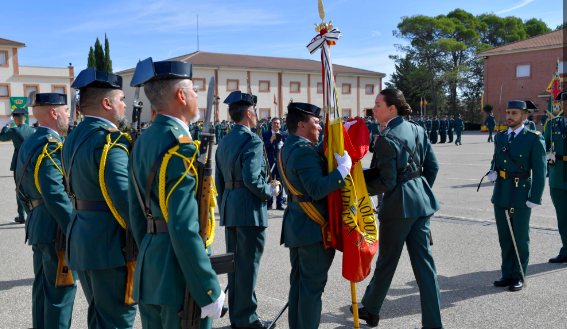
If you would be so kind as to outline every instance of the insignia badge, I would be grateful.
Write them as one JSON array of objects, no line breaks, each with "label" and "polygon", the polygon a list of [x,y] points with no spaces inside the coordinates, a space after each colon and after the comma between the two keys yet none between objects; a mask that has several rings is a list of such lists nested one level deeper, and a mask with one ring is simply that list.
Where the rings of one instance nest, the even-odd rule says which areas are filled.
[{"label": "insignia badge", "polygon": [[108,129],[108,131],[113,132],[117,132],[120,130],[116,128],[112,128],[112,127]]},{"label": "insignia badge", "polygon": [[56,143],[57,141],[55,138],[51,137],[48,139],[48,142],[52,143]]},{"label": "insignia badge", "polygon": [[187,144],[192,143],[192,141],[191,137],[182,135],[179,135],[178,138],[179,143],[182,144]]}]

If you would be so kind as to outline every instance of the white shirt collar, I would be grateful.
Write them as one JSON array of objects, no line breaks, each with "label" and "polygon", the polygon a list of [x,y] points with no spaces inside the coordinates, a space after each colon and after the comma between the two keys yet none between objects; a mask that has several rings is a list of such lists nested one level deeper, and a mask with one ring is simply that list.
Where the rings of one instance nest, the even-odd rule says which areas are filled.
[{"label": "white shirt collar", "polygon": [[57,135],[55,136],[60,136],[59,133],[58,133],[54,130],[51,128],[44,126],[39,126],[40,128],[44,128],[49,130],[53,132],[53,134]]},{"label": "white shirt collar", "polygon": [[186,133],[189,137],[192,137],[190,133],[188,125],[184,122],[178,118],[165,114],[161,114],[163,115],[170,118],[174,120],[181,125],[184,129]]},{"label": "white shirt collar", "polygon": [[109,124],[111,127],[116,128],[117,128],[115,124],[108,120],[107,119],[96,116],[89,115],[85,115],[85,117],[89,117],[98,119],[103,121]]},{"label": "white shirt collar", "polygon": [[281,132],[275,132],[272,128],[271,132],[272,130],[272,134],[277,134]]},{"label": "white shirt collar", "polygon": [[395,116],[395,117],[389,120],[386,124],[387,127],[389,123],[389,122],[399,117],[400,116]]},{"label": "white shirt collar", "polygon": [[513,131],[512,128],[509,127],[508,131],[508,135],[509,135],[513,132],[517,133],[516,134],[515,136],[518,136],[524,128],[524,127],[522,124],[519,128]]}]

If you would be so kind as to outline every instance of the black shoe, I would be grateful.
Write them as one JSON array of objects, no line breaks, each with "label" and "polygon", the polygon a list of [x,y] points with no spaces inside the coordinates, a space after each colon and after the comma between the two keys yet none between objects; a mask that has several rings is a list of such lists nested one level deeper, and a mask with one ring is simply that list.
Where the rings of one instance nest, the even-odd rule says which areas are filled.
[{"label": "black shoe", "polygon": [[270,206],[267,206],[267,210],[272,210],[272,205],[268,205]]},{"label": "black shoe", "polygon": [[549,263],[567,263],[567,256],[557,255],[559,256],[549,259]]},{"label": "black shoe", "polygon": [[[271,323],[270,321],[264,321],[260,319],[257,319],[256,321],[252,323],[247,326],[241,327],[237,327],[237,328],[256,329],[264,329],[269,327]],[[274,328],[276,327],[276,324],[275,324],[271,327]]]},{"label": "black shoe", "polygon": [[[358,309],[359,320],[360,319],[362,319],[366,321],[367,325],[374,327],[378,326],[379,320],[379,315],[375,315],[369,312],[364,308],[366,307],[362,307]],[[350,309],[351,313],[353,313],[353,309],[351,305]]]},{"label": "black shoe", "polygon": [[502,278],[499,280],[494,282],[494,286],[499,287],[505,287],[510,286],[511,282],[512,284],[512,279],[510,278]]},{"label": "black shoe", "polygon": [[443,327],[422,327],[422,329],[443,329]]},{"label": "black shoe", "polygon": [[522,290],[523,286],[523,282],[521,279],[515,278],[515,280],[514,278],[509,286],[509,290],[512,291],[518,291]]},{"label": "black shoe", "polygon": [[280,205],[279,207],[278,205],[276,209],[279,210],[285,210],[285,208],[284,207]]},{"label": "black shoe", "polygon": [[24,218],[16,217],[15,218],[15,222],[18,223],[23,224],[25,223],[25,219]]}]

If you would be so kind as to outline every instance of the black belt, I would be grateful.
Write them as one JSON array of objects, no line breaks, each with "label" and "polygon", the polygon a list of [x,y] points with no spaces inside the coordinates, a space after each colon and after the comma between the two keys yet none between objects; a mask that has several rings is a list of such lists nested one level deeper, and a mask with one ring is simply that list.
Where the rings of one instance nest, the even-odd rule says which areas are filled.
[{"label": "black belt", "polygon": [[152,234],[161,233],[165,233],[169,232],[168,229],[167,222],[164,220],[156,220],[152,219],[147,221],[147,233]]},{"label": "black belt", "polygon": [[516,178],[521,179],[525,179],[530,177],[531,176],[531,172],[530,171],[526,171],[519,173],[512,173],[503,171],[499,171],[499,176],[505,179],[514,179]]},{"label": "black belt", "polygon": [[421,171],[418,170],[418,171],[411,172],[401,173],[397,176],[397,181],[398,183],[403,182],[407,182],[407,181],[415,179],[421,177],[422,175]]},{"label": "black belt", "polygon": [[82,210],[103,211],[110,211],[110,209],[105,201],[95,201],[81,200],[74,198],[72,200],[73,208],[76,210]]},{"label": "black belt", "polygon": [[556,161],[562,161],[567,162],[567,156],[556,154]]},{"label": "black belt", "polygon": [[317,200],[314,199],[308,195],[288,195],[288,202],[294,202],[299,203],[299,202],[318,203],[323,203],[325,199]]},{"label": "black belt", "polygon": [[225,185],[225,189],[233,190],[235,189],[244,188],[246,187],[244,183],[244,181],[240,180],[238,181],[230,182],[226,182]]},{"label": "black belt", "polygon": [[35,200],[32,200],[29,204],[29,210],[30,212],[35,208],[45,203],[43,199],[39,199]]}]

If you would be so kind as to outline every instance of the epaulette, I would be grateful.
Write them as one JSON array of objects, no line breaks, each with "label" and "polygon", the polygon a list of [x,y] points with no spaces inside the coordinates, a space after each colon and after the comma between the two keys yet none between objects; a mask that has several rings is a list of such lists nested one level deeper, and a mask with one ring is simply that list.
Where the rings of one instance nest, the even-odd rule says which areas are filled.
[{"label": "epaulette", "polygon": [[177,139],[180,145],[181,144],[189,144],[193,142],[192,138],[189,136],[185,136],[182,134],[180,135],[179,135]]},{"label": "epaulette", "polygon": [[49,137],[48,139],[48,143],[56,143],[58,142],[57,139],[53,138],[54,137]]},{"label": "epaulette", "polygon": [[536,135],[540,135],[542,134],[538,131],[536,130],[524,129],[527,131],[532,133]]}]

